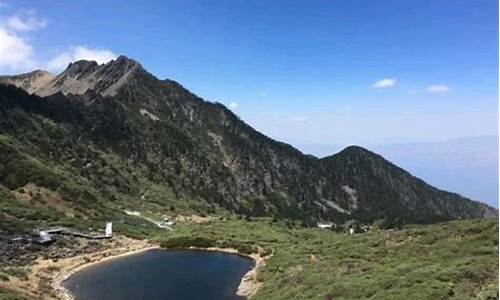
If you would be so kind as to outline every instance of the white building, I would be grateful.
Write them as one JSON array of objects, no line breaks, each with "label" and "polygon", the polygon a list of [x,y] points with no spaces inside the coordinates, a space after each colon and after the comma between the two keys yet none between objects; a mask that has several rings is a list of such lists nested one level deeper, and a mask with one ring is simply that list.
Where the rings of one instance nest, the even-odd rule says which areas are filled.
[{"label": "white building", "polygon": [[105,232],[105,236],[108,237],[112,237],[112,222],[108,222],[106,223]]},{"label": "white building", "polygon": [[318,227],[322,229],[329,229],[333,228],[333,223],[318,223],[317,226]]}]

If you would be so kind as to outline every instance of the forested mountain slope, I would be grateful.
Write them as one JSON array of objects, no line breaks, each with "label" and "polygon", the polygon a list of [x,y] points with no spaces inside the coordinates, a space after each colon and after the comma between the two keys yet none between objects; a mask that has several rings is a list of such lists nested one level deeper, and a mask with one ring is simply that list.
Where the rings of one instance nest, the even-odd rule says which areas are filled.
[{"label": "forested mountain slope", "polygon": [[[158,79],[146,71],[135,61],[122,56],[102,66],[89,61],[74,62],[59,76],[40,71],[17,76],[0,76],[0,197],[3,202],[5,219],[10,221],[42,218],[45,210],[54,220],[79,218],[83,220],[118,214],[125,208],[165,211],[170,210],[211,213],[222,210],[253,216],[268,215],[302,220],[306,224],[313,224],[319,220],[330,220],[339,224],[352,219],[364,222],[379,219],[398,222],[431,222],[461,218],[479,218],[496,216],[496,210],[458,195],[436,189],[373,153],[359,147],[349,147],[337,154],[321,159],[306,155],[289,145],[271,139],[253,129],[222,104],[208,102],[190,92],[175,81]],[[39,209],[41,213],[31,217],[16,207],[15,203]]]}]

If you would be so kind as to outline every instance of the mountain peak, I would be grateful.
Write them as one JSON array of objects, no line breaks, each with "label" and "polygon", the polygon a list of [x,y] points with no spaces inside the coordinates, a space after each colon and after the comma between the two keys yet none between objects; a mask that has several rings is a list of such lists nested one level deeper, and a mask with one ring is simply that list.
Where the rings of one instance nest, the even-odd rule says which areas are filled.
[{"label": "mountain peak", "polygon": [[89,60],[80,60],[69,63],[66,69],[56,76],[42,70],[38,70],[24,74],[12,76],[0,76],[0,84],[10,84],[21,88],[32,94],[33,93],[42,96],[47,96],[60,92],[64,94],[75,94],[82,95],[91,90],[103,96],[110,96],[115,95],[122,86],[126,84],[136,71],[143,68],[138,62],[121,54],[119,57],[106,63],[99,64],[95,61]]},{"label": "mountain peak", "polygon": [[115,59],[108,62],[104,64],[101,64],[100,67],[104,67],[102,68],[109,70],[118,71],[122,73],[125,73],[132,69],[137,69],[141,68],[142,70],[142,67],[139,62],[133,59],[127,57],[123,55],[120,55]]},{"label": "mountain peak", "polygon": [[63,73],[68,73],[76,75],[89,70],[93,70],[99,66],[99,64],[95,61],[83,60],[79,60],[74,62],[70,62],[69,64]]},{"label": "mountain peak", "polygon": [[341,157],[352,157],[350,156],[362,158],[363,157],[379,157],[379,155],[375,153],[374,153],[367,149],[360,146],[354,145],[350,145],[345,148],[339,152],[325,157],[320,160],[327,161],[337,159]]},{"label": "mountain peak", "polygon": [[91,60],[81,60],[70,62],[66,69],[62,73],[73,73],[73,72],[77,73],[84,72],[88,70],[94,70],[97,68],[104,68],[111,69],[109,68],[117,69],[121,69],[128,70],[134,67],[140,67],[140,63],[135,60],[123,55],[121,55],[114,59],[109,61],[105,63],[100,64],[95,61]]},{"label": "mountain peak", "polygon": [[345,153],[368,154],[372,153],[369,150],[364,148],[360,146],[355,145],[352,145],[348,146],[338,153]]},{"label": "mountain peak", "polygon": [[141,65],[137,61],[124,55],[119,55],[115,60],[109,61],[112,62],[122,64],[134,64]]},{"label": "mountain peak", "polygon": [[136,61],[122,55],[115,59],[103,64],[99,64],[94,61],[81,60],[69,64],[66,70],[59,74],[50,87],[43,92],[48,95],[61,91],[64,94],[85,94],[89,89],[104,96],[112,96],[119,90],[138,69],[142,69],[141,65]]}]

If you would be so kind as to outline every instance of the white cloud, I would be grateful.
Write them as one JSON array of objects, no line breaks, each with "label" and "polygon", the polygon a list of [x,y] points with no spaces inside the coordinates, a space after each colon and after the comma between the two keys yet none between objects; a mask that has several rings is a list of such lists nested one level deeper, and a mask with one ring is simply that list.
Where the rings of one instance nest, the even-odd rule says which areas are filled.
[{"label": "white cloud", "polygon": [[230,108],[233,109],[237,108],[238,107],[238,103],[236,102],[230,102],[229,105]]},{"label": "white cloud", "polygon": [[32,69],[36,66],[33,47],[21,36],[15,32],[11,31],[0,25],[0,73],[9,72],[20,72]]},{"label": "white cloud", "polygon": [[48,62],[46,68],[51,71],[59,71],[64,69],[73,59],[72,55],[71,54],[67,52],[63,52],[58,55],[52,59]]},{"label": "white cloud", "polygon": [[[51,71],[59,71],[65,68],[70,62],[78,60],[92,60],[98,62],[99,64],[108,62],[118,56],[111,51],[104,49],[100,49],[90,48],[83,46],[70,47],[67,51],[62,52],[47,62],[41,62],[36,59],[36,52],[32,45],[28,42],[27,36],[29,32],[44,28],[47,24],[46,20],[36,16],[36,11],[31,10],[9,16],[0,16],[0,74],[9,73],[16,73],[30,71],[41,66],[46,68]],[[0,0],[0,7],[3,2]]]},{"label": "white cloud", "polygon": [[118,56],[116,54],[108,50],[102,49],[92,49],[81,46],[79,46],[74,48],[74,56],[75,60],[91,60],[95,61],[100,64],[109,62],[109,61],[114,59]]},{"label": "white cloud", "polygon": [[5,26],[10,29],[17,32],[26,32],[40,29],[45,27],[48,22],[44,19],[40,19],[35,16],[30,16],[23,18],[17,15],[12,16],[8,17],[6,23],[5,21]]},{"label": "white cloud", "polygon": [[424,89],[426,92],[435,93],[445,93],[449,91],[450,90],[449,86],[448,86],[444,84],[435,84],[437,85],[432,85],[428,86]]},{"label": "white cloud", "polygon": [[377,81],[373,84],[372,85],[373,88],[388,88],[392,87],[396,84],[397,80],[396,78],[386,78]]},{"label": "white cloud", "polygon": [[0,16],[2,20],[0,23],[0,73],[21,72],[31,70],[38,65],[36,62],[33,48],[28,42],[24,33],[42,28],[46,26],[47,21],[36,17],[34,12],[29,12],[26,17],[17,15],[13,15],[8,17]]},{"label": "white cloud", "polygon": [[59,71],[63,69],[71,62],[79,60],[90,60],[95,61],[100,64],[109,62],[109,61],[114,59],[118,56],[111,51],[103,49],[96,49],[88,48],[84,46],[79,46],[75,47],[72,47],[67,51],[61,53],[56,56],[47,63],[47,69],[54,71]]}]

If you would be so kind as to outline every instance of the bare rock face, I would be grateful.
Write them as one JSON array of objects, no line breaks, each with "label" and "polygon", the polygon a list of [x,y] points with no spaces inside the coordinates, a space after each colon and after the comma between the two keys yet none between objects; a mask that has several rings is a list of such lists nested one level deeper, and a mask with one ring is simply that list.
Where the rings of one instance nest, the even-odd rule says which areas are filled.
[{"label": "bare rock face", "polygon": [[78,95],[82,95],[91,90],[103,96],[110,96],[115,95],[118,89],[127,82],[128,78],[138,69],[142,68],[139,63],[124,56],[121,56],[105,64],[98,65],[95,61],[90,61],[82,60],[70,63],[67,68],[63,72],[56,76],[48,72],[40,70],[20,75],[12,76],[4,76],[0,77],[0,84],[10,84],[23,89],[29,93],[44,97],[60,92],[66,95],[71,94]]},{"label": "bare rock face", "polygon": [[0,76],[0,84],[11,85],[21,88],[31,94],[34,93],[50,84],[55,78],[55,75],[43,70],[38,70],[20,75],[8,76]]}]

